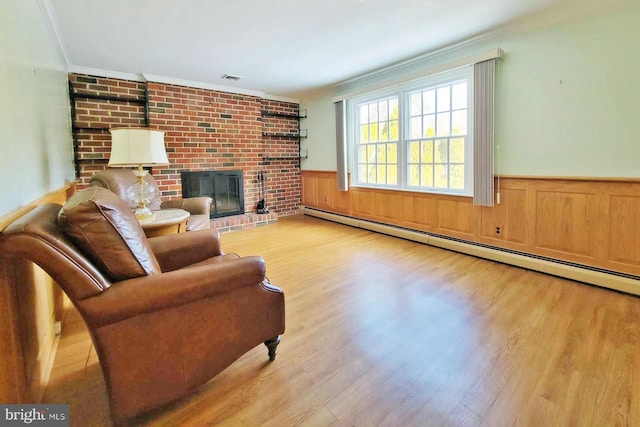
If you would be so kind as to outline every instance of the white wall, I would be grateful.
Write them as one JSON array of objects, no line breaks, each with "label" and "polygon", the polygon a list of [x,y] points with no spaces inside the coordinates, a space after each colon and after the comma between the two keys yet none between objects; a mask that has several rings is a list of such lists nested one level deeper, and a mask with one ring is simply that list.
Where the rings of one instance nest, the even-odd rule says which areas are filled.
[{"label": "white wall", "polygon": [[325,92],[301,103],[300,109],[307,109],[307,118],[301,120],[300,127],[308,129],[308,138],[301,140],[301,149],[308,149],[308,159],[301,159],[301,168],[304,170],[336,170],[336,146],[335,139],[336,135],[335,124],[335,108],[331,98],[332,92]]},{"label": "white wall", "polygon": [[0,181],[2,185],[2,196],[0,200],[0,216],[32,201],[74,179],[73,152],[70,119],[67,76],[64,65],[36,0],[2,0],[0,16]]},{"label": "white wall", "polygon": [[640,16],[640,4],[628,1],[614,6],[557,24],[530,30],[513,29],[409,65],[340,86],[332,90],[301,99],[301,107],[309,110],[307,122],[309,158],[302,163],[302,168],[308,170],[335,170],[335,130],[332,98],[396,80],[403,76],[411,76],[440,64],[498,47],[504,49],[505,57],[499,65],[496,140],[500,147],[496,168],[498,173],[506,175],[612,177],[640,177]]}]

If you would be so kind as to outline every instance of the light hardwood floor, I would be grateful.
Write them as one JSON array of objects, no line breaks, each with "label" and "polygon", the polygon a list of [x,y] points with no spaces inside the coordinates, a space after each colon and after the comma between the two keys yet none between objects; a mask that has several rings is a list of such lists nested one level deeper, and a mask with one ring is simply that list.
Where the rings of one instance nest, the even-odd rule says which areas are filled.
[{"label": "light hardwood floor", "polygon": [[[280,219],[277,224],[222,235],[223,250],[244,255],[260,254],[266,259],[269,279],[285,291],[287,327],[275,361],[269,364],[265,346],[256,347],[192,395],[136,420],[139,425],[306,426],[434,426],[449,425],[472,426],[640,426],[640,302],[639,298],[313,218],[298,216]],[[48,388],[45,392],[44,401],[71,403],[71,426],[110,425],[104,382],[85,328],[75,312],[70,309]]]}]

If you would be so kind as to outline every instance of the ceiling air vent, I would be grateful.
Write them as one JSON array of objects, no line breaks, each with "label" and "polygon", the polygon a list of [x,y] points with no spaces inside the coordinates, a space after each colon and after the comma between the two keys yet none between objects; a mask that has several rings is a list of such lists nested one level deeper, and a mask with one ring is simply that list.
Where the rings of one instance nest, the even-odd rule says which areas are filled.
[{"label": "ceiling air vent", "polygon": [[232,75],[230,75],[225,73],[220,77],[223,79],[233,81],[237,81],[241,79],[243,77]]}]

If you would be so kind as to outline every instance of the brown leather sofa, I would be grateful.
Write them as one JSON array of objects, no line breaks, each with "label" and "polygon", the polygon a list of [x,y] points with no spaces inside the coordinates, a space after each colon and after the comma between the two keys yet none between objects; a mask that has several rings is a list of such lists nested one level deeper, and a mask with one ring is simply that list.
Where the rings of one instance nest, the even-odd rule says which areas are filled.
[{"label": "brown leather sofa", "polygon": [[[191,214],[187,221],[186,231],[192,231],[210,228],[210,210],[212,199],[208,197],[177,198],[166,201],[161,201],[159,197],[148,206],[153,211],[163,209],[182,209],[187,211]],[[137,178],[133,173],[131,169],[110,168],[95,174],[90,178],[89,185],[101,187],[105,188],[113,192],[126,202],[128,202],[127,189],[136,182]],[[156,189],[156,194],[160,195],[156,180],[152,175],[147,174],[144,179],[150,185]]]},{"label": "brown leather sofa", "polygon": [[220,372],[243,354],[263,342],[267,345],[270,360],[274,360],[276,347],[284,330],[284,294],[266,280],[264,259],[254,256],[241,258],[234,254],[224,254],[221,250],[217,230],[211,229],[147,239],[131,211],[120,198],[106,189],[90,187],[74,194],[63,207],[57,204],[43,204],[5,228],[0,236],[0,254],[7,257],[24,257],[41,266],[63,289],[84,319],[94,344],[106,382],[114,424],[126,423],[130,418],[188,394]]}]

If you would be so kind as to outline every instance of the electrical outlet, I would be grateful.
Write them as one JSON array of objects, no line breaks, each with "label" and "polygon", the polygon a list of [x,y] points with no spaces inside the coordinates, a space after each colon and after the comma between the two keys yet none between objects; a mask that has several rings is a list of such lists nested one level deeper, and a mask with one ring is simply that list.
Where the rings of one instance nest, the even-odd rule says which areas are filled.
[{"label": "electrical outlet", "polygon": [[496,226],[496,235],[500,235],[502,231],[501,227],[500,226]]}]

